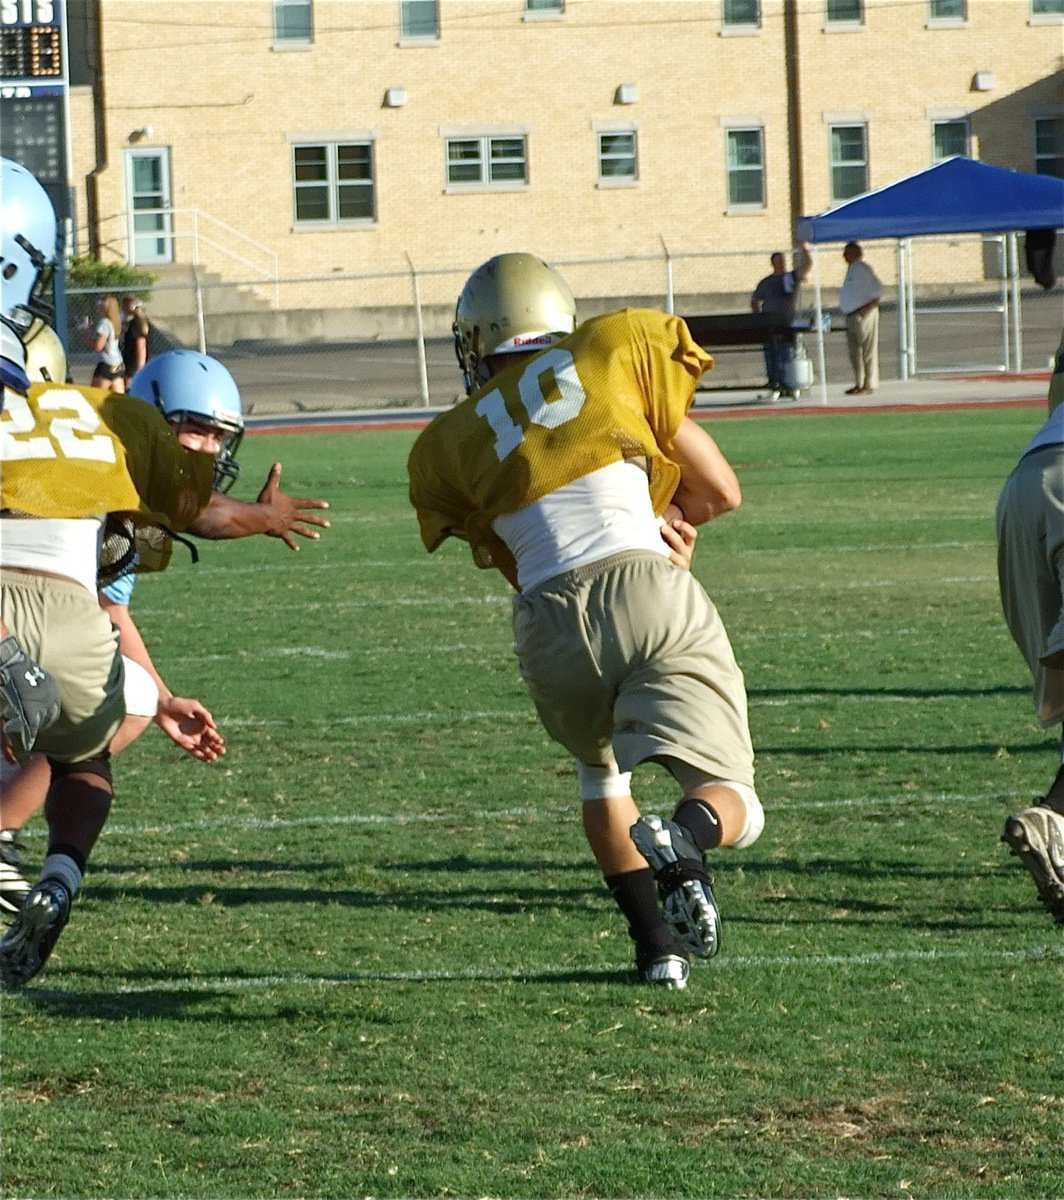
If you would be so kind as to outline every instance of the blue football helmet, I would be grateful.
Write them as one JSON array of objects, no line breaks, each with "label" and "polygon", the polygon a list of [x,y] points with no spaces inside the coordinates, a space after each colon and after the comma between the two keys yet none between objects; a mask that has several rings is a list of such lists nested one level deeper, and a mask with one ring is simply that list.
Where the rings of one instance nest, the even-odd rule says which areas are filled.
[{"label": "blue football helmet", "polygon": [[3,157],[0,161],[0,318],[23,334],[37,316],[49,324],[53,322],[50,287],[57,254],[57,223],[52,203],[43,187],[31,172],[13,160]]},{"label": "blue football helmet", "polygon": [[230,372],[218,360],[191,350],[179,349],[166,352],[151,359],[131,378],[129,393],[154,404],[171,423],[190,421],[211,427],[221,435],[222,447],[216,458],[215,489],[227,492],[238,477],[240,468],[236,460],[236,452],[243,435],[244,423],[239,390]]}]

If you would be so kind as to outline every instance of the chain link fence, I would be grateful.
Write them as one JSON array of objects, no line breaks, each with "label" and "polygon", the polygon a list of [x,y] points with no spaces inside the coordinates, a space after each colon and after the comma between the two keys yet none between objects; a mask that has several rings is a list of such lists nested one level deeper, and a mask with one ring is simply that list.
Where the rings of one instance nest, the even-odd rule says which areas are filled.
[{"label": "chain link fence", "polygon": [[[444,406],[458,398],[462,388],[450,334],[456,296],[475,264],[419,268],[410,262],[403,271],[227,281],[194,266],[169,266],[142,295],[151,325],[150,353],[181,346],[202,350],[223,360],[238,381],[248,415]],[[970,237],[938,241],[918,257],[921,370],[1006,370],[1008,356],[999,352],[1019,314],[1008,314],[1003,239]],[[771,247],[740,251],[674,253],[663,247],[660,254],[609,259],[568,259],[554,262],[574,290],[580,319],[627,305],[664,309],[685,316],[749,313],[753,287],[770,270]],[[95,362],[91,349],[98,300],[108,289],[67,289],[66,341],[73,380],[88,383]],[[866,243],[864,256],[886,287],[881,328],[881,360],[885,378],[899,353],[896,306],[900,265],[896,243]],[[818,289],[825,314],[833,311],[845,268],[838,245],[816,247],[814,269],[799,298],[799,312],[810,324]],[[713,348],[717,364],[705,381],[709,388],[751,388],[765,382],[760,346]],[[1030,323],[1033,336],[1025,339],[1041,368],[1039,329],[1055,319],[1038,292],[1024,291],[1022,329]],[[827,380],[844,379],[850,374],[837,310],[833,331],[825,336]],[[1059,295],[1047,295],[1055,312],[1059,339]]]}]

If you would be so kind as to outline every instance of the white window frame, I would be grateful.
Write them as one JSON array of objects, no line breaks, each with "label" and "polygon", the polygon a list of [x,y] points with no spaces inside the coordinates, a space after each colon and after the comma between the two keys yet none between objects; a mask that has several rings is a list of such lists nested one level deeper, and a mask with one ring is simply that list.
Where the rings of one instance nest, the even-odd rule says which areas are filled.
[{"label": "white window frame", "polygon": [[[399,46],[415,45],[414,46],[434,45],[439,43],[441,35],[441,17],[440,0],[399,0]],[[433,33],[411,33],[406,31],[404,18],[407,11],[407,3],[433,3],[435,11],[435,29]]]},{"label": "white window frame", "polygon": [[[1029,24],[1033,25],[1054,24],[1064,23],[1064,4],[1059,0],[1030,0],[1030,9]],[[1037,11],[1036,6],[1040,2],[1044,4],[1056,3],[1056,7],[1046,11]]]},{"label": "white window frame", "polygon": [[970,0],[960,0],[962,10],[959,15],[954,14],[940,15],[935,13],[934,8],[938,0],[927,0],[928,7],[927,28],[956,28],[966,26],[969,20],[969,8]]},{"label": "white window frame", "polygon": [[[869,126],[867,120],[847,119],[829,121],[828,130],[829,145],[828,150],[829,172],[829,192],[832,204],[840,204],[869,190],[870,184]],[[835,131],[845,128],[860,128],[863,132],[863,157],[859,160],[836,160],[834,152]],[[858,164],[863,167],[864,179],[864,186],[844,196],[837,196],[835,186],[835,169],[844,169]]]},{"label": "white window frame", "polygon": [[[932,118],[931,123],[931,158],[932,164],[942,161],[956,153],[960,153],[970,158],[971,142],[970,119],[966,116],[944,116]],[[964,147],[961,151],[943,155],[938,153],[937,140],[936,134],[939,127],[948,125],[953,126],[964,126]]]},{"label": "white window frame", "polygon": [[[376,154],[377,133],[369,131],[343,131],[320,134],[291,134],[287,136],[291,151],[293,231],[302,232],[318,232],[336,229],[364,229],[377,227],[378,221],[378,188]],[[345,183],[339,179],[339,146],[368,146],[370,161],[370,179],[368,183]],[[296,150],[305,148],[325,149],[326,180],[301,185],[296,178]],[[368,217],[339,218],[339,195],[342,187],[369,187],[372,200],[372,215]],[[313,186],[327,189],[329,216],[321,219],[299,217],[297,199],[300,186],[307,187]]]},{"label": "white window frame", "polygon": [[831,0],[824,0],[824,30],[834,32],[843,31],[843,32],[860,30],[866,28],[866,14],[867,4],[866,0],[854,0],[858,8],[858,13],[857,17],[835,18],[831,17],[830,8]]},{"label": "white window frame", "polygon": [[[725,165],[725,196],[727,213],[753,213],[765,211],[768,205],[765,124],[761,119],[720,118],[724,136]],[[758,138],[759,162],[756,167],[732,166],[731,159],[732,134],[756,133]],[[758,173],[760,181],[761,201],[733,201],[731,197],[732,173],[737,171],[746,174]]]},{"label": "white window frame", "polygon": [[[1051,156],[1053,160],[1064,159],[1064,119],[1058,115],[1034,115],[1031,128],[1032,148],[1032,160],[1035,173],[1043,174],[1038,169],[1039,160],[1051,157],[1047,155],[1039,156],[1038,149],[1038,128],[1040,124],[1052,122],[1056,123],[1060,126],[1061,143],[1057,153]],[[1051,177],[1064,177],[1055,175]]]},{"label": "white window frame", "polygon": [[[440,132],[443,139],[445,189],[447,193],[522,191],[529,189],[530,173],[528,129],[524,127],[513,128],[475,129],[443,128]],[[466,180],[451,180],[452,161],[450,151],[451,145],[458,142],[477,143],[478,155],[465,161],[478,166],[478,178]],[[522,178],[491,179],[492,161],[520,161],[524,164]],[[506,141],[521,141],[522,151],[520,158],[492,159],[493,144]]]},{"label": "white window frame", "polygon": [[564,18],[566,6],[565,0],[552,0],[544,7],[529,7],[533,0],[525,0],[523,15],[523,20],[532,22],[556,20]]},{"label": "white window frame", "polygon": [[[314,40],[314,21],[313,0],[273,0],[272,12],[273,16],[273,49],[304,49],[312,45]],[[282,36],[279,31],[279,16],[285,9],[305,9],[308,19],[308,33],[304,36]]]},{"label": "white window frame", "polygon": [[[592,127],[596,136],[597,154],[598,187],[605,189],[632,187],[639,183],[639,159],[638,126],[630,123],[622,124],[603,122],[595,122]],[[615,154],[604,154],[603,145],[604,139],[625,136],[632,138],[632,152],[630,156]],[[629,156],[634,170],[631,174],[617,175],[603,174],[603,161],[621,161]]]},{"label": "white window frame", "polygon": [[721,35],[726,36],[747,35],[761,32],[763,21],[763,0],[753,0],[757,12],[753,21],[729,21],[727,12],[729,0],[720,0],[720,15]]}]

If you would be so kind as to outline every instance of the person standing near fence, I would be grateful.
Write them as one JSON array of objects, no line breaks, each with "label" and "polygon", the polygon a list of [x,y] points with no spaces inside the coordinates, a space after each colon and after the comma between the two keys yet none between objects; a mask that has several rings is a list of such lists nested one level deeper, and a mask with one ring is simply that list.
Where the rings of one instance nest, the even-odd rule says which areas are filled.
[{"label": "person standing near fence", "polygon": [[136,295],[127,295],[122,298],[121,305],[123,325],[122,342],[122,355],[125,372],[124,376],[127,392],[132,378],[148,361],[150,324],[143,310],[143,303]]},{"label": "person standing near fence", "polygon": [[109,293],[99,299],[97,306],[98,319],[93,331],[92,350],[97,356],[91,383],[93,387],[124,393],[126,389],[125,378],[125,368],[120,341],[122,321],[118,299]]},{"label": "person standing near fence", "polygon": [[849,395],[871,394],[879,385],[878,351],[879,307],[883,288],[873,269],[864,262],[862,249],[857,242],[847,242],[842,253],[847,267],[839,298],[839,306],[845,317],[848,350],[855,377],[855,385],[845,391]]},{"label": "person standing near fence", "polygon": [[[811,259],[804,245],[796,256],[793,270],[786,271],[784,255],[780,252],[773,253],[770,258],[772,272],[760,280],[751,296],[751,310],[772,317],[780,325],[791,327],[794,323],[800,286],[807,277],[811,266]],[[763,347],[768,383],[768,393],[762,398],[772,402],[784,397],[797,399],[798,390],[793,387],[793,380],[788,379],[788,368],[794,356],[793,332],[790,336],[773,336]]]}]

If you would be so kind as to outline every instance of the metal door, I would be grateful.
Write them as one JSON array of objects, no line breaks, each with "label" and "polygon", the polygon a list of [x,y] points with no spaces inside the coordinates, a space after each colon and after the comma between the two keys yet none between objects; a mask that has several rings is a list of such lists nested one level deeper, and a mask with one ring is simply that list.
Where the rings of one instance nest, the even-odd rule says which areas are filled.
[{"label": "metal door", "polygon": [[130,149],[125,152],[129,262],[134,265],[147,265],[173,262],[173,220],[170,183],[169,149],[157,149]]}]

